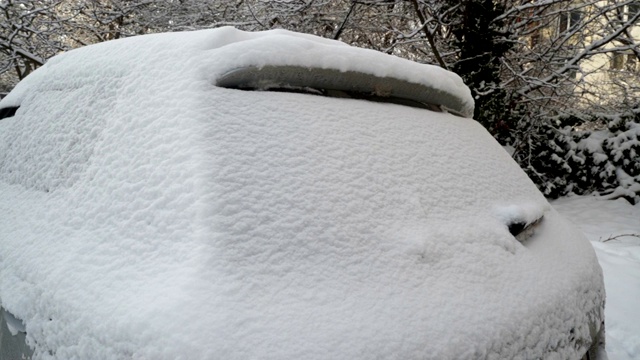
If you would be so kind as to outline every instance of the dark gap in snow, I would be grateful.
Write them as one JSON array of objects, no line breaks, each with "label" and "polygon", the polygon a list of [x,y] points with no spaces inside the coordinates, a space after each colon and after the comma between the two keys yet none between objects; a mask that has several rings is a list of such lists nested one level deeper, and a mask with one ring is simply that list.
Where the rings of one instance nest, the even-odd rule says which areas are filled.
[{"label": "dark gap in snow", "polygon": [[0,120],[14,116],[19,107],[20,106],[14,106],[12,107],[1,108],[0,110]]},{"label": "dark gap in snow", "polygon": [[527,222],[522,220],[518,220],[511,222],[507,224],[509,231],[519,242],[523,243],[526,241],[534,234],[536,226],[541,222],[543,218],[541,217],[532,222]]},{"label": "dark gap in snow", "polygon": [[527,224],[524,222],[516,222],[508,224],[508,227],[509,231],[514,237],[521,233],[525,228]]}]

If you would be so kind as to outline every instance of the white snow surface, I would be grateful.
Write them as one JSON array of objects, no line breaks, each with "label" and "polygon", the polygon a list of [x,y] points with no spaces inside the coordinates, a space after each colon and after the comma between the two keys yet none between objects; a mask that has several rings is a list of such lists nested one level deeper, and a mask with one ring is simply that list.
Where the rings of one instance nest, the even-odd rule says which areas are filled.
[{"label": "white snow surface", "polygon": [[[428,86],[456,96],[461,102],[464,109],[473,109],[474,101],[469,89],[458,75],[434,65],[421,64],[373,50],[351,47],[339,41],[283,30],[275,30],[260,32],[243,32],[231,27],[224,27],[206,35],[200,45],[204,53],[211,55],[207,61],[207,65],[202,67],[207,74],[199,74],[210,80],[242,67],[262,67],[266,65],[287,65],[339,70],[343,72],[352,71],[365,73],[381,77],[390,77]],[[24,93],[23,87],[18,87],[4,101],[15,104],[19,103]],[[25,83],[31,82],[38,79],[28,79]],[[294,56],[282,56],[289,53]],[[204,62],[201,57],[198,62]]]},{"label": "white snow surface", "polygon": [[594,197],[580,197],[576,196],[553,201],[553,207],[581,228],[592,242],[604,273],[607,298],[605,311],[606,327],[606,347],[609,360],[631,360],[640,359],[640,309],[638,305],[640,298],[640,237],[640,205],[631,206],[625,199],[605,200]]},{"label": "white snow surface", "polygon": [[[351,69],[360,67],[397,75],[422,69],[444,84],[453,78],[405,61],[305,35],[276,31],[251,34],[228,28],[198,32],[151,35],[99,44],[59,55],[27,78],[0,105],[21,105],[14,117],[0,120],[0,296],[3,307],[23,321],[36,359],[337,359],[576,358],[585,348],[574,349],[568,338],[589,339],[589,312],[599,311],[604,295],[601,270],[589,241],[556,213],[505,151],[473,120],[398,105],[288,93],[252,92],[218,88],[212,85],[225,68],[245,61],[243,51],[264,49],[272,61],[327,61]],[[545,214],[534,235],[522,245],[508,231],[506,221],[532,218]]]}]

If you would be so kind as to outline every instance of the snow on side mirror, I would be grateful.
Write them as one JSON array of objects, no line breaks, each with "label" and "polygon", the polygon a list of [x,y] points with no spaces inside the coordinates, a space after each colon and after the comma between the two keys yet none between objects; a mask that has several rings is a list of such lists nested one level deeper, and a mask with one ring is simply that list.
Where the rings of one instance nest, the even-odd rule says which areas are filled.
[{"label": "snow on side mirror", "polygon": [[538,226],[543,219],[543,216],[531,222],[519,221],[515,221],[511,223],[507,224],[509,231],[519,242],[523,243],[531,237],[535,232],[536,227]]},{"label": "snow on side mirror", "polygon": [[508,230],[515,239],[521,243],[526,242],[535,232],[536,227],[543,221],[545,212],[549,210],[549,206],[542,206],[533,203],[523,204],[497,207],[494,211],[495,215],[501,222],[507,226]]}]

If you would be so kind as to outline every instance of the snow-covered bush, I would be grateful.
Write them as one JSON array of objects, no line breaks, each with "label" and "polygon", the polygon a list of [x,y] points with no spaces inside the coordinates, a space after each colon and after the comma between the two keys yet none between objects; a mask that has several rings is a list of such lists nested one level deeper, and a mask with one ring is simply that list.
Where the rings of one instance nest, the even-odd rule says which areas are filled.
[{"label": "snow-covered bush", "polygon": [[[580,194],[595,193],[608,198],[616,198],[623,197],[634,204],[640,202],[640,110],[614,116],[602,115],[592,116],[585,120],[572,116],[564,116],[546,120],[522,133],[518,141],[513,142],[513,156],[546,196],[553,198],[571,193]],[[586,124],[601,124],[593,129],[587,129]]]}]

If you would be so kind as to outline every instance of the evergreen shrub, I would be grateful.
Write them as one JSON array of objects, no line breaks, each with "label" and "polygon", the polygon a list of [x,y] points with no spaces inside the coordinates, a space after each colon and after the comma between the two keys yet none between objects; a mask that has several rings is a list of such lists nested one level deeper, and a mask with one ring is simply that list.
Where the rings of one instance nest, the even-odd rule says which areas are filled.
[{"label": "evergreen shrub", "polygon": [[[502,141],[510,145],[514,158],[547,197],[555,198],[569,194],[595,194],[611,199],[623,197],[633,204],[640,203],[640,109],[621,115],[592,115],[583,120],[574,116],[561,116],[539,121],[538,125],[532,126],[521,119],[519,127],[527,126],[525,131],[515,131],[516,135]],[[600,124],[594,128],[593,124]]]}]

